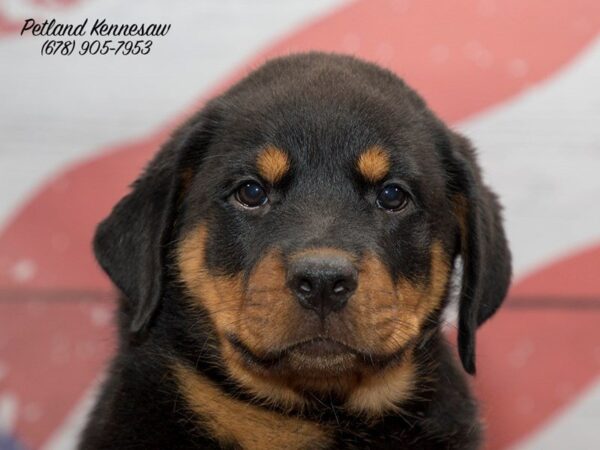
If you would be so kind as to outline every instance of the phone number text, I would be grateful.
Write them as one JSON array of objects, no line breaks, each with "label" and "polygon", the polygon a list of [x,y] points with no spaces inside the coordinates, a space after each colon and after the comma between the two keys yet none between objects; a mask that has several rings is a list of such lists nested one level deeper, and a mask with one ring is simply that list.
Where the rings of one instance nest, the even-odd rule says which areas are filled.
[{"label": "phone number text", "polygon": [[147,55],[151,50],[153,40],[86,40],[78,42],[75,40],[46,40],[41,47],[41,55],[57,55],[68,56],[73,54],[84,55]]}]

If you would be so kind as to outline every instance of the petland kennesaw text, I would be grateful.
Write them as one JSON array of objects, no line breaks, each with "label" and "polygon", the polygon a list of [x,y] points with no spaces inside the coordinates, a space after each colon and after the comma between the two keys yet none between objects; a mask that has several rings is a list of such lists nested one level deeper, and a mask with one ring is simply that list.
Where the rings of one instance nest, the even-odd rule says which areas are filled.
[{"label": "petland kennesaw text", "polygon": [[105,19],[96,19],[92,26],[88,29],[88,18],[78,25],[57,23],[55,19],[38,23],[33,19],[26,19],[20,34],[28,32],[35,36],[112,36],[116,37],[137,36],[165,36],[169,31],[172,25],[168,24],[108,24]]}]

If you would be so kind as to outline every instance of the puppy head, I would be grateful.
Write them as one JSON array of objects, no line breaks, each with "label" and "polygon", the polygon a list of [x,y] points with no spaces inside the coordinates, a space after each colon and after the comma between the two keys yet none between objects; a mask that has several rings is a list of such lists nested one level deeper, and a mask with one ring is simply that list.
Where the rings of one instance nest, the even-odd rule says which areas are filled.
[{"label": "puppy head", "polygon": [[349,57],[319,54],[307,54],[272,60],[209,104],[178,131],[111,214],[99,227],[94,244],[97,258],[127,299],[131,330],[137,334],[150,329],[167,283],[180,283],[190,307],[203,311],[217,337],[222,364],[238,379],[266,377],[309,390],[351,389],[392,365],[406,363],[411,348],[438,326],[440,313],[446,303],[453,262],[460,255],[464,263],[459,320],[459,353],[466,371],[474,373],[475,329],[497,309],[507,291],[511,265],[495,196],[483,185],[470,143],[444,126],[409,87],[388,71]]}]

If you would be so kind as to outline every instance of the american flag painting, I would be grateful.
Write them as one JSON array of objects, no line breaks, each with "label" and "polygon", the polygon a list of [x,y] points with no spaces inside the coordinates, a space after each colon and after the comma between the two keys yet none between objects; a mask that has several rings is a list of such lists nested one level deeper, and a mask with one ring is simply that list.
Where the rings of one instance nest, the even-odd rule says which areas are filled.
[{"label": "american flag painting", "polygon": [[[435,0],[226,0],[121,2],[114,0],[0,0],[0,450],[73,449],[115,345],[112,317],[116,296],[92,257],[91,240],[93,230],[175,126],[206,101],[270,57],[312,49],[354,54],[393,70],[421,93],[435,112],[474,140],[487,181],[501,194],[515,266],[515,278],[504,307],[478,333],[478,374],[473,380],[486,422],[487,449],[600,449],[600,3],[596,0]],[[26,19],[77,24],[88,18],[115,23],[170,23],[169,33],[155,40],[148,55],[39,55],[44,38],[21,32]]]}]

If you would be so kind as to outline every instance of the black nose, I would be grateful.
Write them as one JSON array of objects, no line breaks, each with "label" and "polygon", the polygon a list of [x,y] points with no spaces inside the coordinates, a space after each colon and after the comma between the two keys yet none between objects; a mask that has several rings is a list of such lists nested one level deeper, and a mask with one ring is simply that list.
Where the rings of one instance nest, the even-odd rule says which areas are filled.
[{"label": "black nose", "polygon": [[357,272],[351,261],[343,256],[320,256],[316,253],[308,256],[301,256],[293,259],[288,267],[288,285],[303,307],[313,310],[323,319],[333,311],[339,311],[344,307],[355,290],[357,285]]}]

